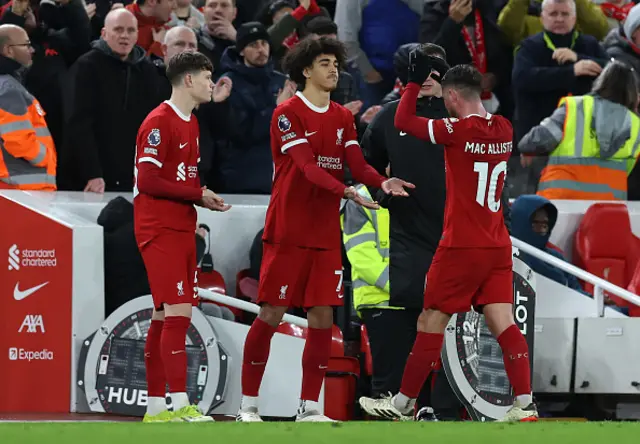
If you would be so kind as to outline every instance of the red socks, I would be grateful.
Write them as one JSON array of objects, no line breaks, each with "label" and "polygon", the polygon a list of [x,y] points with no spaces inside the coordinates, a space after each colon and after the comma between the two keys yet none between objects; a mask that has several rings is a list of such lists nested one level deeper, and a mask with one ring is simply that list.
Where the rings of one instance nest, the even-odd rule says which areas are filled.
[{"label": "red socks", "polygon": [[160,397],[164,398],[166,394],[166,382],[161,351],[161,338],[164,322],[162,321],[152,320],[147,335],[144,352],[145,365],[146,369],[146,377],[149,397]]},{"label": "red socks", "polygon": [[302,379],[301,400],[317,402],[327,369],[331,351],[332,333],[332,328],[324,329],[308,328],[308,333],[305,344],[302,359]]},{"label": "red socks", "polygon": [[244,346],[242,370],[242,395],[257,398],[269,355],[271,340],[277,329],[271,326],[259,318],[256,318],[250,328],[246,338]]},{"label": "red socks", "polygon": [[400,393],[411,399],[416,399],[430,373],[435,366],[440,356],[444,335],[441,334],[418,332],[411,352],[406,363],[401,385]]},{"label": "red socks", "polygon": [[531,380],[528,347],[526,340],[516,325],[512,325],[503,332],[497,339],[503,353],[503,359],[506,372],[514,391],[515,396],[531,394]]},{"label": "red socks", "polygon": [[165,317],[164,326],[162,330],[161,343],[162,358],[170,393],[181,393],[186,392],[187,362],[186,349],[186,333],[191,321],[190,318],[178,316]]}]

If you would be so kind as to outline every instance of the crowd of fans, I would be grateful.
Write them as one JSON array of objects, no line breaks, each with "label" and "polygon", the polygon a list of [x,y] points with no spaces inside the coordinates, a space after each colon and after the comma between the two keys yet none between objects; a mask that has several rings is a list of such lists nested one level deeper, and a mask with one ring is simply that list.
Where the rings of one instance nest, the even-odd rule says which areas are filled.
[{"label": "crowd of fans", "polygon": [[[0,92],[0,126],[14,120],[17,99],[7,89],[7,75],[19,81],[38,112],[46,121],[49,140],[28,134],[3,131],[4,150],[13,158],[27,160],[30,167],[16,166],[12,159],[0,160],[0,186],[28,189],[52,189],[96,192],[132,190],[136,131],[147,113],[169,96],[170,89],[163,70],[167,60],[179,51],[199,50],[213,61],[215,77],[231,88],[231,95],[201,107],[197,112],[201,130],[201,175],[204,184],[219,193],[270,194],[272,174],[269,126],[274,107],[294,94],[297,86],[282,73],[281,60],[288,50],[306,36],[332,36],[344,42],[349,56],[332,99],[346,106],[354,115],[361,134],[386,102],[399,98],[407,55],[406,44],[432,42],[444,48],[450,64],[472,63],[484,74],[484,107],[513,120],[515,141],[524,153],[532,153],[530,131],[554,113],[562,97],[587,95],[605,65],[615,57],[640,76],[640,9],[627,0],[601,4],[587,0],[355,0],[140,0],[135,3],[99,0],[0,0],[0,26],[0,42],[0,75],[4,78]],[[509,197],[535,192],[549,153],[525,160],[516,149],[509,167]],[[640,196],[640,182],[629,167],[628,191],[614,197],[633,200]],[[40,142],[46,147],[47,155],[37,156]],[[638,137],[631,128],[627,139]],[[636,112],[637,100],[630,111]]]}]

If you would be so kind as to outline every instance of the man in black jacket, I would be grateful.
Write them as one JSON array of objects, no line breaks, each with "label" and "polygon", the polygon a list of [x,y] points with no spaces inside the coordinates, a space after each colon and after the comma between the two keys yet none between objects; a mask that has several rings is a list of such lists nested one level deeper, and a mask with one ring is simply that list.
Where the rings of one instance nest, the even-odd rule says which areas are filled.
[{"label": "man in black jacket", "polygon": [[76,178],[75,189],[98,193],[109,191],[131,191],[133,187],[133,170],[137,130],[146,116],[160,101],[160,81],[156,68],[146,57],[143,49],[136,45],[138,27],[137,20],[131,12],[123,8],[111,11],[106,17],[102,39],[93,42],[93,49],[79,58],[72,70],[73,74],[67,138],[70,155],[64,161],[75,168]]},{"label": "man in black jacket", "polygon": [[[392,175],[415,184],[416,188],[409,191],[409,197],[402,199],[386,198],[380,192],[377,196],[380,204],[388,208],[390,213],[390,253],[389,260],[390,282],[390,306],[406,308],[403,310],[379,310],[380,314],[375,313],[382,339],[393,338],[389,343],[389,361],[399,363],[397,370],[390,375],[388,388],[393,392],[392,387],[400,384],[405,361],[410,352],[416,333],[417,320],[423,308],[426,275],[442,234],[446,198],[444,147],[440,145],[431,145],[396,129],[394,125],[394,120],[399,101],[395,100],[384,106],[366,130],[361,144],[368,162],[383,175],[388,165]],[[418,401],[419,407],[432,406],[437,416],[443,419],[457,419],[460,404],[451,390],[443,372],[436,372],[436,379],[433,391],[430,395],[427,381]],[[450,116],[443,103],[441,85],[430,77],[421,88],[416,110],[419,116],[437,119]],[[408,57],[410,45],[404,45],[396,54],[397,75],[403,85],[407,83]],[[425,54],[446,59],[446,51],[438,45],[426,43],[419,46]],[[508,203],[504,194],[502,201],[506,221],[509,217]],[[407,59],[404,64],[400,59],[403,53]],[[368,325],[370,340],[373,333]],[[422,416],[419,411],[417,419]]]},{"label": "man in black jacket", "polygon": [[[399,387],[405,362],[416,334],[417,319],[422,310],[426,275],[442,233],[445,201],[445,183],[444,148],[439,145],[426,147],[424,142],[395,128],[394,119],[399,101],[395,100],[384,106],[366,130],[361,144],[368,162],[382,174],[389,165],[392,174],[415,183],[416,187],[405,200],[383,198],[382,193],[378,195],[381,204],[390,210],[390,252],[389,265],[391,287],[389,305],[395,307],[402,307],[406,310],[391,310],[381,309],[371,315],[380,329],[367,325],[370,341],[386,341],[386,337],[392,338],[388,345],[389,358],[384,361],[397,363],[397,368],[388,375],[387,389],[393,393],[393,387]],[[418,115],[431,118],[449,117],[441,95],[441,86],[433,79],[428,79],[421,91],[417,106]],[[420,46],[426,54],[446,58],[445,50],[439,46],[427,43]],[[420,395],[418,405],[422,408],[432,405],[428,382]],[[407,84],[408,51],[406,51],[407,62],[397,74],[403,84]],[[443,382],[447,389],[446,378],[443,374],[435,380]],[[417,418],[422,419],[423,410]],[[438,403],[434,396],[433,402]]]}]

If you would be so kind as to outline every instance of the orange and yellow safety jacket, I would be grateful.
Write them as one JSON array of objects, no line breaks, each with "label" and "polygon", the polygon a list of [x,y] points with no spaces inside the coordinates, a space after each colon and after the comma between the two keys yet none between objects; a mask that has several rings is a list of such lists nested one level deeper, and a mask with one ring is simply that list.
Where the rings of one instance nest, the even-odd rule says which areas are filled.
[{"label": "orange and yellow safety jacket", "polygon": [[588,95],[575,97],[565,97],[560,102],[559,107],[563,107],[566,113],[561,141],[550,154],[548,163],[543,171],[539,182],[537,194],[549,199],[616,200],[627,200],[627,177],[633,168],[640,153],[640,118],[630,110],[601,98]]},{"label": "orange and yellow safety jacket", "polygon": [[9,74],[0,74],[0,189],[14,189],[51,191],[56,190],[56,153],[54,143],[44,118],[45,113],[40,104],[15,77]]}]

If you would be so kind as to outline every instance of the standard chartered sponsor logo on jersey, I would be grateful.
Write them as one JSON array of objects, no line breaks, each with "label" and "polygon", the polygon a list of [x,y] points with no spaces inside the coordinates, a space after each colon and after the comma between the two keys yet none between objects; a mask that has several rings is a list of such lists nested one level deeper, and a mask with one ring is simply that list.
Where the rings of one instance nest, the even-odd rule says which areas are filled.
[{"label": "standard chartered sponsor logo on jersey", "polygon": [[54,267],[57,265],[56,250],[54,249],[49,250],[41,249],[21,249],[16,243],[9,248],[8,255],[9,270],[18,270],[23,267]]},{"label": "standard chartered sponsor logo on jersey", "polygon": [[317,158],[317,165],[322,168],[326,169],[339,170],[343,170],[342,162],[341,158],[337,157],[319,156]]}]

